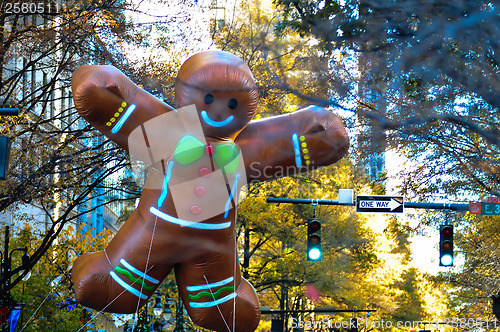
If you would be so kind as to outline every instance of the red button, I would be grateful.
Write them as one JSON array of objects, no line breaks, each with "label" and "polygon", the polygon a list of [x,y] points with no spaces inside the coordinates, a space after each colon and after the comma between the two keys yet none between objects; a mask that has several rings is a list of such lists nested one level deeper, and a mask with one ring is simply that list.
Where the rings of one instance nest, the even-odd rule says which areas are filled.
[{"label": "red button", "polygon": [[208,144],[205,148],[205,154],[210,155],[208,156],[212,156],[213,154],[214,149],[213,146],[209,145]]},{"label": "red button", "polygon": [[206,189],[202,186],[198,186],[196,187],[195,187],[194,191],[197,196],[201,196],[205,195],[206,191]]},{"label": "red button", "polygon": [[210,169],[206,167],[203,167],[199,169],[199,172],[200,176],[205,177],[209,176],[211,172],[211,170]]},{"label": "red button", "polygon": [[190,208],[191,213],[196,215],[200,214],[202,210],[200,206],[196,205],[192,205]]}]

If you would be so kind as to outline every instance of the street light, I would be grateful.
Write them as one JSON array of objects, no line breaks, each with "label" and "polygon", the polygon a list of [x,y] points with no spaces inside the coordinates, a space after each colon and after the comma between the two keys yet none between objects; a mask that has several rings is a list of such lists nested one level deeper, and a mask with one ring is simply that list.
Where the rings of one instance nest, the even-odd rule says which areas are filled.
[{"label": "street light", "polygon": [[185,331],[184,326],[184,319],[183,312],[184,310],[182,300],[180,295],[178,292],[178,300],[176,313],[175,322],[175,326],[173,332],[183,332]]},{"label": "street light", "polygon": [[[10,285],[12,273],[11,274],[12,260],[12,256],[15,251],[23,251],[24,253],[22,257],[22,274],[25,274],[24,279],[28,275],[27,268],[29,261],[29,256],[27,253],[28,247],[12,249],[9,254],[9,226],[6,226],[5,232],[4,251],[0,251],[0,256],[2,259],[0,271],[0,316],[2,331],[8,331],[8,319],[11,312],[17,304],[10,292],[11,288]],[[17,320],[13,323],[13,324],[17,324]]]},{"label": "street light", "polygon": [[[174,323],[174,318],[172,314],[171,306],[175,304],[177,307],[175,317],[175,325],[173,331],[185,331],[184,326],[183,309],[180,295],[179,300],[176,304],[176,300],[165,295],[165,305],[162,304],[162,300],[161,293],[157,290],[155,293],[155,301],[152,310],[153,316],[148,315],[147,302],[145,307],[141,309],[141,311],[132,315],[123,315],[126,317],[120,317],[115,320],[115,325],[118,327],[124,325],[123,332],[152,331],[165,331],[170,329]],[[154,320],[153,324],[149,323]]]},{"label": "street light", "polygon": [[161,297],[158,291],[156,292],[157,296],[155,300],[155,304],[153,308],[153,312],[154,316],[158,318],[161,314],[163,310],[161,302]]},{"label": "street light", "polygon": [[168,302],[172,299],[167,299],[167,307],[164,309],[163,313],[163,317],[166,322],[170,322],[172,318],[172,312],[170,307],[170,303]]},{"label": "street light", "polygon": [[166,296],[165,301],[165,309],[161,302],[161,295],[159,291],[156,291],[156,295],[155,304],[153,308],[153,313],[156,318],[156,322],[153,326],[153,331],[162,331],[169,328],[173,324],[172,311],[170,306],[175,303],[175,300]]},{"label": "street light", "polygon": [[17,108],[0,108],[0,115],[11,116],[18,116],[19,114],[19,109]]}]

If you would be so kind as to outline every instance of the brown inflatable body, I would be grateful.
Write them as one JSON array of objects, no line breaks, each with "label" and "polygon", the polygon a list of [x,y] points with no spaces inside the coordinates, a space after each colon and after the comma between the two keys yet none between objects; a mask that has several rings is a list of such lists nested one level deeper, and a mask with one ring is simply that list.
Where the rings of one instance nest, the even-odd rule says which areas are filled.
[{"label": "brown inflatable body", "polygon": [[[75,261],[72,273],[77,300],[80,304],[99,310],[118,313],[134,313],[145,303],[173,268],[182,299],[192,320],[200,326],[217,331],[255,331],[260,318],[260,308],[254,288],[240,275],[235,238],[237,191],[244,183],[273,179],[284,174],[284,170],[302,172],[334,163],[348,151],[348,139],[340,118],[316,105],[290,114],[251,121],[256,109],[258,95],[252,75],[245,63],[234,55],[220,51],[207,51],[192,56],[181,66],[176,83],[177,109],[195,104],[197,119],[192,118],[193,112],[178,112],[137,86],[116,68],[109,66],[82,66],[74,73],[72,83],[75,104],[79,113],[98,130],[126,150],[138,149],[142,146],[153,157],[154,140],[162,136],[162,156],[146,161],[149,170],[139,205],[103,252],[84,254]],[[185,136],[168,136],[170,131],[182,132],[172,116],[184,116]],[[163,119],[166,126],[163,130],[166,136],[148,133],[148,129],[163,122],[155,119]],[[221,183],[207,180],[213,174],[225,180]],[[129,139],[138,133],[144,133],[139,143]],[[193,221],[186,218],[190,213],[198,218]],[[210,214],[198,217],[210,209]],[[193,194],[185,188],[193,188]],[[200,126],[204,137],[200,137]]]}]

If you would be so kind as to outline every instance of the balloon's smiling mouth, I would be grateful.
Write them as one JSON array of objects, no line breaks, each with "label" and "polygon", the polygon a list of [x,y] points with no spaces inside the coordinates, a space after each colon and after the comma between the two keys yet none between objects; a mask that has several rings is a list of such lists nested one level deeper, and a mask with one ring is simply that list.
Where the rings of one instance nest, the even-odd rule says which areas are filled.
[{"label": "balloon's smiling mouth", "polygon": [[209,125],[213,127],[221,127],[226,125],[230,123],[233,119],[234,118],[233,115],[231,115],[227,118],[225,120],[219,121],[212,120],[208,115],[206,111],[204,110],[202,111],[201,112],[201,116],[204,121]]}]

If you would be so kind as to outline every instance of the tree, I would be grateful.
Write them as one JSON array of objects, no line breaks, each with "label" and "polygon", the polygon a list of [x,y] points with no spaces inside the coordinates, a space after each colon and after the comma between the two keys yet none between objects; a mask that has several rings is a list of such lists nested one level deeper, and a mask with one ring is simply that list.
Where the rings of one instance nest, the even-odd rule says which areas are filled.
[{"label": "tree", "polygon": [[[56,242],[52,245],[51,250],[44,253],[37,263],[31,270],[31,278],[21,281],[22,286],[12,290],[13,298],[22,303],[22,313],[18,325],[25,331],[77,331],[88,323],[92,326],[99,325],[99,320],[90,320],[95,313],[75,303],[73,292],[73,287],[70,274],[72,263],[76,256],[90,249],[99,251],[110,239],[112,234],[108,229],[98,237],[93,236],[91,229],[84,233],[77,232],[71,225],[60,232]],[[28,221],[32,221],[32,217],[27,216],[23,228],[13,235],[11,246],[16,247],[28,246],[30,252],[40,246],[43,239],[41,231],[31,226]],[[13,266],[21,266],[19,257],[14,256]]]},{"label": "tree", "polygon": [[[361,120],[369,120],[367,125],[374,128],[359,140],[373,140],[373,133],[387,131],[389,139],[408,159],[426,164],[416,172],[406,175],[402,190],[410,193],[417,191],[424,196],[430,192],[445,191],[450,194],[460,187],[460,193],[480,193],[498,194],[498,167],[495,156],[498,152],[499,142],[497,113],[500,102],[496,94],[499,78],[498,51],[498,6],[491,2],[464,1],[452,2],[433,0],[423,5],[418,1],[382,1],[378,0],[344,1],[275,0],[284,15],[279,27],[279,31],[294,30],[302,35],[315,37],[326,56],[344,55],[344,59],[359,63],[360,80],[343,75],[353,83],[362,85],[363,89],[356,96],[357,106],[351,108]],[[342,91],[333,87],[335,99],[323,100],[325,104],[344,105]],[[335,72],[326,72],[332,77],[338,76]]]},{"label": "tree", "polygon": [[463,259],[463,264],[460,269],[451,270],[440,275],[439,279],[449,286],[450,306],[455,317],[466,318],[476,318],[493,321],[491,296],[500,292],[498,284],[500,261],[500,254],[498,249],[499,233],[498,216],[470,216],[465,220],[458,221],[458,226],[463,229],[454,236],[454,242],[457,259]]},{"label": "tree", "polygon": [[[406,195],[428,199],[435,195],[449,199],[463,200],[472,197],[475,201],[487,195],[499,195],[498,159],[499,145],[498,120],[499,98],[495,93],[498,89],[499,74],[498,47],[499,35],[497,27],[499,22],[497,2],[447,1],[380,1],[376,0],[339,2],[335,1],[276,0],[284,14],[280,27],[281,31],[292,30],[317,39],[324,53],[335,55],[339,53],[359,67],[359,81],[355,77],[350,81],[362,87],[356,98],[355,110],[361,125],[360,152],[365,152],[370,140],[381,141],[383,148],[394,147],[407,159],[406,168],[398,177],[402,182],[399,189]],[[464,259],[464,265],[435,280],[442,285],[452,287],[447,293],[452,316],[461,317],[478,317],[489,318],[489,296],[498,292],[497,281],[498,253],[494,250],[496,217],[468,218],[457,215],[452,222],[457,226],[455,250],[458,257]],[[422,222],[436,224],[443,219],[435,214],[428,214]],[[343,96],[335,91],[336,101],[324,100],[325,104],[342,104]],[[385,135],[374,136],[377,132]]]},{"label": "tree", "polygon": [[[399,280],[400,276],[412,280],[414,287],[423,287],[427,278],[414,271],[412,276],[406,276],[403,271],[411,266],[407,237],[400,226],[385,218],[372,218],[359,215],[345,207],[317,207],[317,215],[322,221],[322,239],[323,259],[317,262],[306,262],[306,221],[314,215],[312,206],[267,204],[264,199],[270,196],[283,197],[336,199],[338,188],[354,188],[356,192],[380,192],[380,187],[372,185],[366,176],[350,157],[334,165],[306,174],[284,174],[292,176],[271,182],[249,185],[247,196],[240,204],[237,224],[238,238],[241,244],[241,263],[243,276],[250,280],[258,292],[261,304],[277,308],[287,305],[291,309],[305,309],[320,306],[331,306],[344,309],[363,308],[378,309],[373,319],[382,318],[387,319],[412,318],[404,313],[405,299],[416,295]],[[317,48],[308,46],[311,40],[289,31],[280,35],[273,34],[279,17],[272,11],[267,11],[257,2],[241,2],[240,11],[236,13],[232,24],[215,36],[218,44],[222,49],[237,54],[248,62],[258,85],[260,98],[259,115],[264,116],[289,112],[313,102],[326,99],[333,84],[342,84],[340,77],[333,79],[324,75],[329,63],[317,54]],[[430,301],[420,299],[422,317],[427,317],[424,309],[429,309]],[[375,224],[387,224],[386,229],[381,235],[372,230]],[[268,330],[269,322],[264,319],[259,330]],[[292,89],[284,88],[282,77]],[[426,285],[431,289],[435,289],[433,285]]]},{"label": "tree", "polygon": [[419,286],[418,277],[418,273],[415,268],[412,268],[402,274],[402,280],[396,283],[395,287],[403,292],[396,297],[398,307],[395,313],[395,318],[401,321],[405,320],[410,321],[422,321],[423,317],[425,317],[425,311],[423,307],[422,292]]},{"label": "tree", "polygon": [[[111,63],[123,67],[128,65],[118,49],[112,47],[111,39],[122,42],[133,40],[132,26],[124,18],[125,3],[121,1],[66,1],[63,7],[56,6],[56,2],[45,2],[45,9],[31,14],[4,10],[7,5],[16,2],[3,3],[0,15],[0,34],[2,41],[0,48],[0,107],[19,107],[21,111],[18,117],[2,119],[1,133],[9,135],[13,142],[8,180],[1,182],[0,211],[7,211],[15,218],[22,218],[25,208],[30,207],[48,219],[30,220],[32,227],[36,228],[41,239],[29,252],[31,256],[27,268],[31,269],[44,257],[67,223],[76,222],[90,211],[98,209],[109,202],[125,200],[137,194],[137,188],[126,182],[121,183],[116,175],[126,167],[128,159],[124,153],[98,136],[77,117],[72,101],[70,81],[72,71],[83,62]],[[22,281],[18,268],[2,278],[13,277],[12,288]],[[89,204],[96,197],[102,198],[95,204]]]},{"label": "tree", "polygon": [[[66,1],[45,1],[43,9],[23,6],[19,11],[15,1],[2,2],[0,17],[0,34],[2,41],[0,48],[0,107],[20,107],[20,116],[1,120],[0,132],[8,135],[14,140],[8,180],[1,183],[0,212],[8,212],[16,222],[28,218],[29,210],[42,217],[29,220],[39,240],[29,250],[31,257],[26,268],[35,269],[44,262],[45,257],[57,249],[66,226],[85,222],[88,214],[102,215],[113,208],[122,221],[130,211],[130,202],[139,197],[140,189],[131,176],[128,155],[97,133],[80,118],[73,105],[71,90],[71,77],[74,70],[82,64],[111,64],[125,72],[137,83],[161,98],[168,99],[152,67],[158,69],[171,83],[180,60],[179,51],[170,49],[174,42],[186,41],[193,37],[192,29],[180,30],[191,38],[181,39],[178,29],[173,33],[169,29],[186,21],[186,11],[196,6],[191,1],[162,1],[164,8],[184,5],[181,13],[166,11],[165,15],[151,14],[158,25],[134,21],[130,13],[142,13],[132,3],[120,0],[92,1],[70,0]],[[169,50],[174,62],[161,64],[157,57],[151,56],[146,63],[124,55],[147,45],[164,51]],[[12,278],[11,289],[22,283],[18,268],[1,278]],[[99,227],[84,225],[82,232],[90,230],[99,238]],[[38,324],[42,324],[38,317],[34,317]],[[64,296],[73,297],[67,291]],[[65,330],[76,330],[69,327]]]}]

